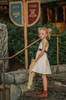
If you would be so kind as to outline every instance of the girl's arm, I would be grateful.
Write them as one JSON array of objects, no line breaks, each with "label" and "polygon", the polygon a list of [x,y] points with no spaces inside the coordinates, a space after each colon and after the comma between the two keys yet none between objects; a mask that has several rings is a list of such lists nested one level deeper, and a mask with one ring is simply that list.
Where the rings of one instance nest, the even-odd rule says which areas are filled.
[{"label": "girl's arm", "polygon": [[35,62],[39,60],[43,55],[46,47],[47,45],[47,41],[46,41],[42,43],[42,50],[38,57],[37,58],[32,60],[32,61],[36,61]]}]

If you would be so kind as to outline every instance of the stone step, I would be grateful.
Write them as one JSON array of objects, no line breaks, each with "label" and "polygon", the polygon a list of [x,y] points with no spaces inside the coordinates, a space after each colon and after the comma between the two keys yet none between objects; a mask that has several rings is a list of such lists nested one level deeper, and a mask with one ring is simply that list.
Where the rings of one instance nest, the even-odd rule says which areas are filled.
[{"label": "stone step", "polygon": [[[66,64],[60,64],[59,67],[59,73],[64,72],[66,72]],[[51,65],[51,70],[53,74],[56,73],[57,73],[57,65]]]},{"label": "stone step", "polygon": [[47,77],[49,81],[60,82],[62,84],[66,85],[66,72],[62,73],[56,74],[47,75]]},{"label": "stone step", "polygon": [[[65,96],[66,94],[66,86],[63,86],[55,84],[51,82],[48,82],[48,89],[52,91],[61,92],[59,93],[64,93]],[[36,89],[37,90],[41,91],[43,87],[43,84],[37,84]]]},{"label": "stone step", "polygon": [[[6,85],[5,86],[5,90],[6,100],[10,100],[10,86]],[[1,84],[0,87],[0,100],[3,100],[3,84]]]},{"label": "stone step", "polygon": [[28,97],[28,100],[66,100],[66,87],[62,86],[63,87],[53,84],[54,83],[49,83],[48,86],[48,90],[49,98],[46,99],[46,98],[41,99],[43,98],[39,99],[37,97],[37,92],[42,90],[43,86],[43,84],[37,84],[36,89],[32,91],[28,91],[24,92],[22,99],[19,100],[27,100]]},{"label": "stone step", "polygon": [[52,91],[58,92],[66,96],[66,86],[63,86],[55,84],[50,82],[48,85],[48,89],[50,89]]},{"label": "stone step", "polygon": [[20,100],[24,100],[22,97]]}]

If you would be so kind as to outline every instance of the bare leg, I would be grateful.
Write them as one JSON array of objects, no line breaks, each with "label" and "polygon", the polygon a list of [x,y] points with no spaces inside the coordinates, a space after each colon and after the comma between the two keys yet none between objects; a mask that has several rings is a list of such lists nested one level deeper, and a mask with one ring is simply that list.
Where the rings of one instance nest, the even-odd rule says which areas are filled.
[{"label": "bare leg", "polygon": [[46,74],[41,74],[43,81],[43,93],[40,94],[36,97],[40,98],[44,97],[48,97],[48,93],[47,86],[47,79]]},{"label": "bare leg", "polygon": [[47,90],[47,79],[46,74],[41,74],[43,81],[43,89],[46,90]]}]

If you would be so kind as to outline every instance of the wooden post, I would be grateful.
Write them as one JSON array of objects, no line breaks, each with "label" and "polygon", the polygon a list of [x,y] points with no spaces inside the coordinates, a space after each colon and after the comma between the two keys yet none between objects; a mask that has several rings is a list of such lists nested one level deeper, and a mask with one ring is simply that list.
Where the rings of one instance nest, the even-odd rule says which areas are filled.
[{"label": "wooden post", "polygon": [[50,14],[49,16],[50,12],[50,11],[47,7],[47,11],[48,23],[50,22]]},{"label": "wooden post", "polygon": [[52,22],[52,10],[50,10],[50,22]]},{"label": "wooden post", "polygon": [[5,100],[5,71],[4,64],[4,60],[2,60],[3,64],[3,100]]},{"label": "wooden post", "polygon": [[61,7],[63,8],[63,22],[65,22],[65,9],[66,7],[65,6]]},{"label": "wooden post", "polygon": [[[24,19],[24,35],[25,45],[25,49],[27,46],[27,24],[26,11],[26,4],[25,0],[23,0],[23,7],[24,17],[23,15]],[[25,52],[25,68],[28,69],[28,49],[26,49]]]},{"label": "wooden post", "polygon": [[59,51],[58,46],[59,48],[58,39],[58,35],[57,37],[57,72],[59,75]]},{"label": "wooden post", "polygon": [[57,21],[57,6],[55,9],[55,24]]}]

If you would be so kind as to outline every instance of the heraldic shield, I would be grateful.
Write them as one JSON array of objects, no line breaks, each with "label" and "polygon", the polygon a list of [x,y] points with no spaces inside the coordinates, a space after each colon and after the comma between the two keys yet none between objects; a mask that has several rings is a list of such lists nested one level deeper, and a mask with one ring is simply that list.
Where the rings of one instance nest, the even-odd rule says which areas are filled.
[{"label": "heraldic shield", "polygon": [[34,1],[27,1],[27,26],[31,26],[35,24],[39,19],[40,15],[40,0],[36,1],[38,0]]},{"label": "heraldic shield", "polygon": [[[40,15],[40,0],[36,0],[38,1],[27,1],[25,2],[26,4],[25,10],[26,14],[26,19],[27,27],[34,25],[39,19]],[[23,12],[24,8],[23,10],[24,6],[23,8],[24,4],[24,2],[20,1],[17,1],[13,2],[9,2],[9,15],[11,20],[15,25],[23,27],[21,26],[24,26],[23,20],[25,19],[23,19],[24,15]]]},{"label": "heraldic shield", "polygon": [[21,1],[16,1],[18,2],[9,2],[9,15],[12,22],[16,25],[22,27],[23,25],[23,13],[22,15],[23,11],[23,6]]}]

